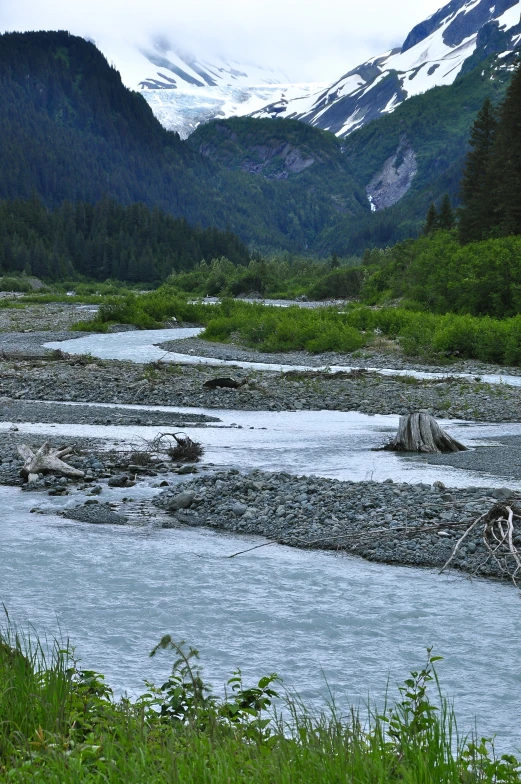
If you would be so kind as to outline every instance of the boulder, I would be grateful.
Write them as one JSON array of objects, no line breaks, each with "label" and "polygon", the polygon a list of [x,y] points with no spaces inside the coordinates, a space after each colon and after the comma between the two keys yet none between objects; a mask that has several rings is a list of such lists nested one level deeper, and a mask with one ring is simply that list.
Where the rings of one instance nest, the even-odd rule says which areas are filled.
[{"label": "boulder", "polygon": [[177,511],[190,508],[192,505],[195,497],[195,493],[186,491],[187,492],[183,492],[169,500],[167,506],[170,511]]},{"label": "boulder", "polygon": [[211,379],[205,382],[202,386],[206,389],[214,390],[220,388],[239,389],[247,383],[246,379],[237,380],[229,377],[223,377],[221,378],[217,378]]},{"label": "boulder", "polygon": [[110,478],[108,482],[108,486],[118,488],[126,487],[129,482],[129,477],[124,474],[116,475]]}]

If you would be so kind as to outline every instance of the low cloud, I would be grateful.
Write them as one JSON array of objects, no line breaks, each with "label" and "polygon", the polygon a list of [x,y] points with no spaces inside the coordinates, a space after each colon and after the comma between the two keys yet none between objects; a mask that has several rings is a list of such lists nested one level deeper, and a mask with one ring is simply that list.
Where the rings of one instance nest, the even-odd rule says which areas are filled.
[{"label": "low cloud", "polygon": [[342,3],[337,0],[301,0],[297,3],[286,0],[194,0],[182,3],[169,0],[91,0],[87,4],[62,0],[20,0],[0,9],[0,29],[5,30],[64,29],[100,42],[100,47],[110,56],[112,39],[116,58],[119,42],[142,45],[153,36],[162,35],[199,57],[220,54],[228,58],[272,66],[284,70],[292,80],[332,81],[357,64],[403,42],[406,35],[413,26],[437,10],[443,0],[398,0],[392,3],[387,0],[346,0]]}]

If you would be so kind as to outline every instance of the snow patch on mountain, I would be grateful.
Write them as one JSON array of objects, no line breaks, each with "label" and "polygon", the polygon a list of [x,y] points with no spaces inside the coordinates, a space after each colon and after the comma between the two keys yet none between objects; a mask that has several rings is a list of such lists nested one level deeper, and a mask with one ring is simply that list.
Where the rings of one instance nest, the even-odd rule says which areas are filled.
[{"label": "snow patch on mountain", "polygon": [[296,100],[301,96],[316,92],[318,85],[296,85],[274,84],[270,85],[223,86],[202,88],[194,87],[184,87],[176,90],[158,89],[143,89],[141,93],[150,106],[156,117],[166,129],[178,132],[184,140],[201,124],[217,118],[225,119],[234,116],[247,116],[260,110],[267,102]]},{"label": "snow patch on mountain", "polygon": [[455,81],[467,60],[476,53],[487,31],[495,29],[500,33],[505,53],[512,53],[521,39],[521,0],[498,0],[494,5],[488,0],[453,0],[412,30],[407,37],[402,47],[373,58],[345,75],[326,90],[295,100],[279,100],[254,113],[256,117],[281,117],[299,119],[344,137],[374,119],[393,111],[404,101],[438,86],[449,85]]}]

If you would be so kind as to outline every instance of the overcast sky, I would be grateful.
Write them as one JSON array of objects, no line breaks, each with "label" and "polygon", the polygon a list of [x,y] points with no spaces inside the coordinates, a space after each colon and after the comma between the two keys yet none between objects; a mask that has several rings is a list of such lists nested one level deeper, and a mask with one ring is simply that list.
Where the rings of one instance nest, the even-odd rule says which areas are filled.
[{"label": "overcast sky", "polygon": [[411,28],[445,4],[443,0],[308,0],[177,0],[39,0],[0,0],[0,26],[1,30],[64,29],[103,42],[102,48],[110,47],[110,38],[127,40],[130,44],[143,42],[145,35],[163,34],[199,55],[219,53],[234,59],[271,65],[284,69],[293,80],[331,81],[365,60],[401,43]]}]

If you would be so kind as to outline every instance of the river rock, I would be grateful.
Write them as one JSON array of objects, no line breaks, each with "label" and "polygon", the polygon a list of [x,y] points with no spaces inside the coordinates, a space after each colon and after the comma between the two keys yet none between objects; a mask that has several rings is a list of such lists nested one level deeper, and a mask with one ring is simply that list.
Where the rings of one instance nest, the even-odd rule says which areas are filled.
[{"label": "river rock", "polygon": [[[177,488],[168,488],[154,500],[154,504],[176,514],[171,525],[180,523],[260,536],[292,546],[345,551],[374,561],[440,568],[446,563],[466,524],[470,525],[479,515],[491,509],[497,501],[486,488],[451,488],[449,493],[441,483],[412,485],[396,482],[385,484],[372,481],[346,482],[318,477],[298,477],[283,473],[266,473],[256,469],[243,475],[234,469],[212,473],[190,480],[181,494]],[[468,537],[464,558],[460,555],[452,564],[454,568],[488,577],[502,577],[488,556],[479,531],[475,535]],[[188,496],[197,502],[179,511],[179,499]],[[521,529],[516,520],[515,541],[521,542]],[[514,492],[513,502],[520,503],[519,493]],[[450,495],[451,500],[441,500]]]},{"label": "river rock", "polygon": [[491,492],[493,497],[500,501],[505,501],[512,497],[512,492],[509,488],[501,488],[495,489]]},{"label": "river rock", "polygon": [[175,511],[187,509],[191,507],[193,503],[195,497],[195,493],[187,491],[188,492],[183,492],[171,499],[168,503],[168,509],[171,511]]},{"label": "river rock", "polygon": [[110,478],[108,482],[109,487],[121,488],[127,486],[129,482],[129,478],[128,475],[120,474],[122,475],[117,475]]},{"label": "river rock", "polygon": [[113,525],[124,525],[128,522],[126,517],[115,512],[107,505],[98,504],[96,505],[89,505],[72,509],[67,509],[62,512],[62,516],[72,520],[76,520],[82,522],[94,524]]}]

